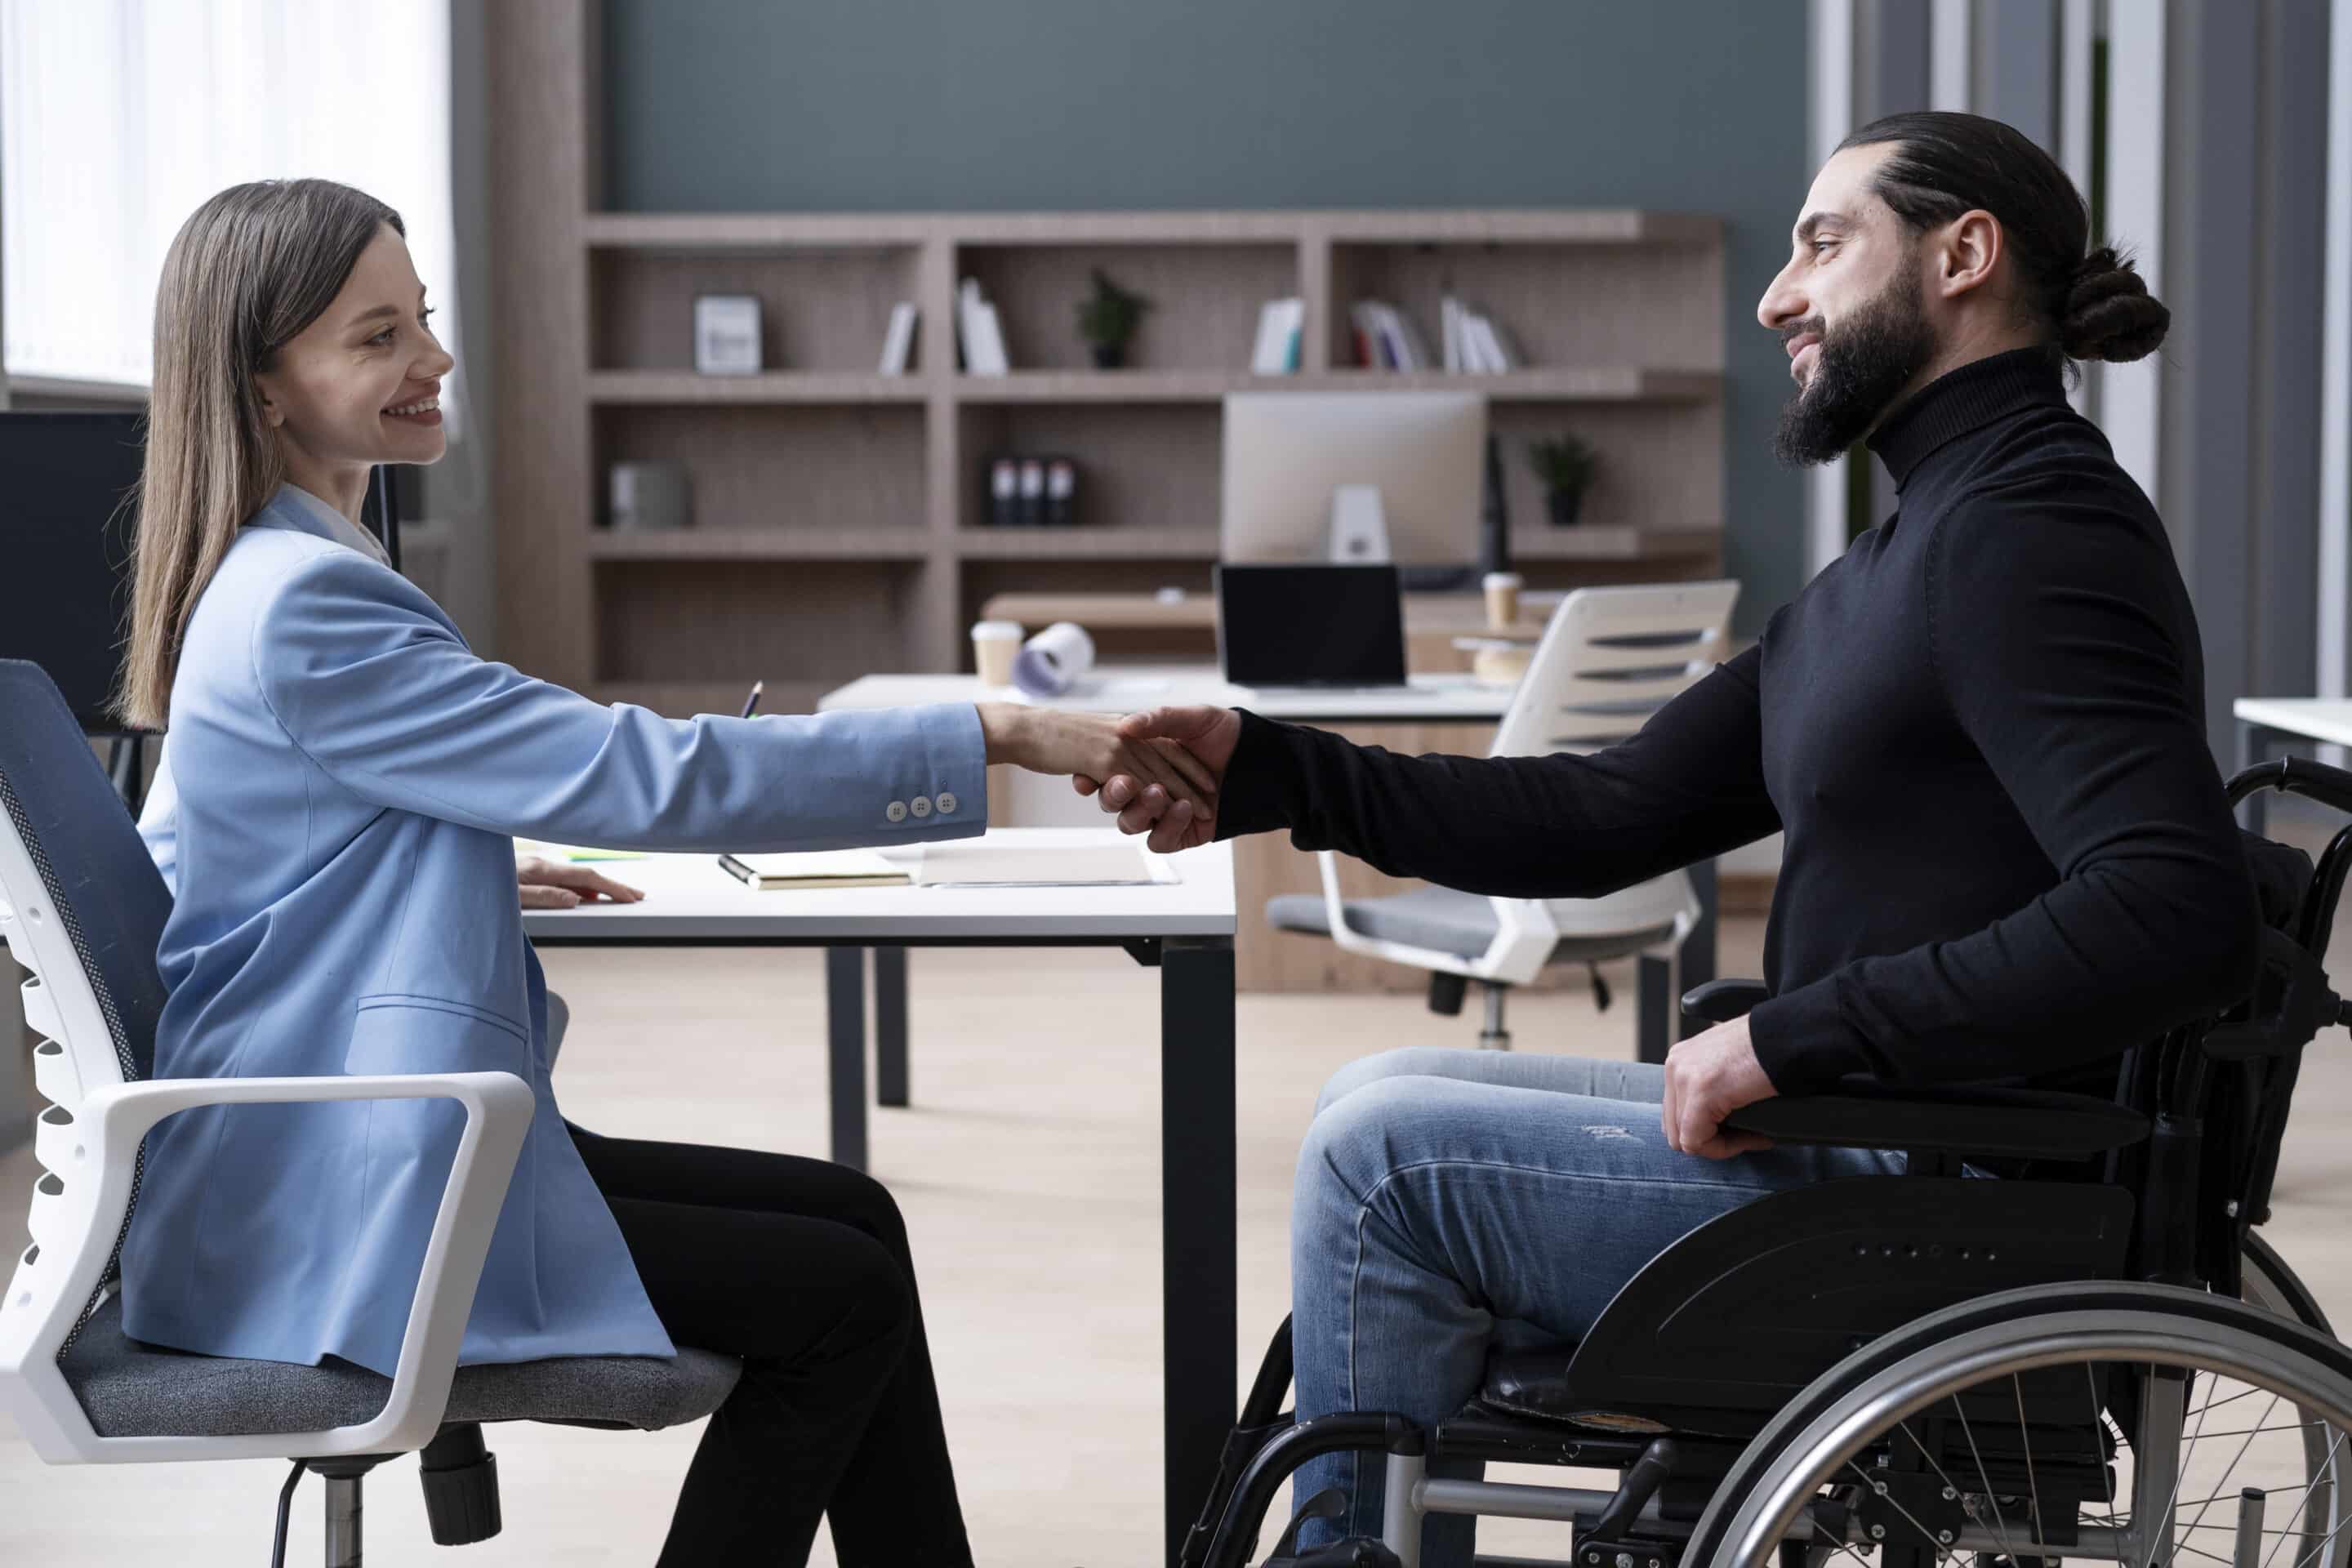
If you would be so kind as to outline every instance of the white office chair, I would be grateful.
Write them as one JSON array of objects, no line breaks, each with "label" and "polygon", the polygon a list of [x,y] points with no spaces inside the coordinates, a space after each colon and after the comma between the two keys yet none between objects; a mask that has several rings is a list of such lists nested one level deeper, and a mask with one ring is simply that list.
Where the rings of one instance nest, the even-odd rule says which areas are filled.
[{"label": "white office chair", "polygon": [[[1377,899],[1347,900],[1339,889],[1338,855],[1325,850],[1318,857],[1323,893],[1283,895],[1268,901],[1267,921],[1276,929],[1328,936],[1345,951],[1432,971],[1431,1007],[1443,1014],[1458,1014],[1468,982],[1480,982],[1486,1004],[1481,1047],[1508,1049],[1503,999],[1509,986],[1528,984],[1549,964],[1642,957],[1666,964],[1665,998],[1675,995],[1675,954],[1700,912],[1689,877],[1679,870],[1600,899],[1537,900],[1490,897],[1436,886]],[[1722,653],[1739,584],[1719,582],[1580,589],[1568,595],[1549,621],[1489,750],[1494,757],[1591,752],[1632,734],[1654,712],[1706,674]],[[1671,1038],[1671,999],[1643,1026],[1659,1037],[1643,1056],[1660,1055]],[[1608,1004],[1595,968],[1596,993]]]},{"label": "white office chair", "polygon": [[[495,1465],[481,1445],[479,1422],[520,1419],[652,1429],[703,1417],[726,1399],[740,1373],[737,1360],[682,1347],[677,1358],[580,1357],[458,1368],[456,1363],[477,1282],[534,1105],[530,1086],[510,1072],[154,1080],[153,1033],[165,994],[154,955],[171,900],[131,819],[52,683],[29,662],[0,663],[0,937],[31,975],[22,983],[25,1018],[37,1035],[36,1083],[48,1105],[37,1122],[31,1241],[0,1300],[0,1400],[40,1458],[54,1465],[275,1458],[295,1461],[278,1504],[278,1558],[281,1563],[293,1486],[306,1468],[325,1478],[329,1568],[361,1563],[361,1476],[387,1457],[422,1449],[429,1520],[436,1542],[457,1545],[499,1533]],[[393,1379],[336,1360],[319,1366],[184,1354],[141,1343],[123,1333],[117,1284],[120,1243],[139,1193],[143,1135],[169,1113],[198,1105],[440,1097],[461,1104],[467,1121],[426,1250]]]}]

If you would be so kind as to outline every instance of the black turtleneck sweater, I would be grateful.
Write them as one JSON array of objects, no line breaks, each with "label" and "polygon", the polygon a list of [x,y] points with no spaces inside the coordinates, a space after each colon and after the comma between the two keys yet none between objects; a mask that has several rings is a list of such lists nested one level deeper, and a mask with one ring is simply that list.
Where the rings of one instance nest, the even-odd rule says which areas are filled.
[{"label": "black turtleneck sweater", "polygon": [[1771,996],[1748,1016],[1756,1053],[1778,1088],[1796,1091],[1857,1071],[1892,1081],[2077,1079],[2080,1069],[2244,994],[2255,969],[2254,888],[2205,737],[2199,632],[2161,522],[2096,428],[2068,407],[2058,374],[2038,350],[1975,361],[1938,379],[1896,409],[1870,441],[1896,480],[1899,507],[1771,618],[1758,646],[1719,666],[1623,742],[1587,757],[1406,758],[1247,713],[1220,803],[1220,837],[1286,826],[1300,849],[1340,849],[1390,873],[1517,898],[1597,896],[1782,830],[1787,839],[1764,952]]}]

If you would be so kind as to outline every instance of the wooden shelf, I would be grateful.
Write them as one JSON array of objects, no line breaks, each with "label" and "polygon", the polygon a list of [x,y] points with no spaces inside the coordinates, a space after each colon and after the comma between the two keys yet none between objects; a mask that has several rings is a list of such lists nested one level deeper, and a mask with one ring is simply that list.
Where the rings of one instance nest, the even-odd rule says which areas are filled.
[{"label": "wooden shelf", "polygon": [[1528,209],[1107,212],[1015,214],[639,214],[600,212],[583,214],[576,228],[582,244],[592,248],[633,248],[673,251],[804,248],[871,248],[919,245],[941,235],[973,244],[1218,244],[1294,241],[1305,231],[1328,241],[1398,245],[1508,244],[1624,246],[1719,243],[1723,226],[1716,217],[1631,209]]},{"label": "wooden shelf", "polygon": [[1605,525],[1577,525],[1559,529],[1548,526],[1514,528],[1509,549],[1514,561],[1664,561],[1712,557],[1721,552],[1722,535],[1720,528],[1654,529]]},{"label": "wooden shelf", "polygon": [[616,561],[813,561],[819,560],[912,562],[927,560],[930,552],[929,536],[913,529],[885,530],[872,529],[828,530],[776,527],[761,529],[685,529],[673,531],[594,531],[586,550],[592,559]]},{"label": "wooden shelf", "polygon": [[1219,552],[1219,537],[1215,528],[1160,528],[1087,525],[1058,528],[1038,527],[976,528],[958,530],[955,538],[958,553],[965,559],[1139,560],[1215,560]]},{"label": "wooden shelf", "polygon": [[1517,402],[1695,402],[1720,395],[1720,372],[1642,369],[1635,367],[1547,367],[1500,374],[1461,374],[1438,372],[1405,373],[1359,369],[1280,375],[1214,371],[1015,371],[1001,376],[955,375],[951,395],[963,404],[1065,403],[1098,402],[1135,404],[1213,402],[1237,392],[1408,392],[1458,391],[1481,393],[1494,400]]},{"label": "wooden shelf", "polygon": [[898,376],[849,373],[779,371],[746,375],[707,375],[691,371],[605,370],[588,374],[588,396],[591,403],[610,405],[646,405],[920,404],[928,395],[929,382],[918,374]]}]

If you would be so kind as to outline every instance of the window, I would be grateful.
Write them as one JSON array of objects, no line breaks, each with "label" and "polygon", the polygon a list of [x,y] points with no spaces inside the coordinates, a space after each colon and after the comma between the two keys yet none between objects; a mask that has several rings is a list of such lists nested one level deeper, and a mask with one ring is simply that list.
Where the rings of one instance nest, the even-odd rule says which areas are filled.
[{"label": "window", "polygon": [[402,213],[417,271],[440,311],[433,323],[453,353],[457,352],[451,212],[449,14],[446,5],[324,5],[307,0],[0,0],[0,281],[5,284],[0,363],[11,374],[144,384],[151,379],[152,314],[163,258],[182,223],[205,200],[226,186],[257,178],[320,176],[364,189]]}]

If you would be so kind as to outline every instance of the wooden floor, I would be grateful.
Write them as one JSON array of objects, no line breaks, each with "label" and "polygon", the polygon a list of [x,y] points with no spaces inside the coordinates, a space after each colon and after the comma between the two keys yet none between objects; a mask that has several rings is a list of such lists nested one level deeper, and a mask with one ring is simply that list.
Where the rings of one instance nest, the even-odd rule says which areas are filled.
[{"label": "wooden floor", "polygon": [[[912,970],[914,1109],[875,1114],[875,1162],[909,1218],[963,1497],[980,1563],[993,1565],[1147,1565],[1159,1552],[1156,975],[1113,952],[919,952]],[[567,1113],[599,1131],[824,1152],[822,985],[814,955],[674,952],[609,954],[551,952],[549,975],[575,1008],[557,1084]],[[1286,1307],[1286,1213],[1292,1161],[1318,1084],[1343,1061],[1394,1044],[1470,1044],[1475,1018],[1439,1019],[1409,997],[1268,995],[1240,1001],[1241,1356],[1245,1379]],[[0,1564],[238,1564],[265,1560],[278,1464],[45,1468],[0,1416]],[[635,1436],[520,1426],[496,1429],[506,1532],[454,1560],[468,1566],[651,1563],[696,1431]],[[2337,1220],[2352,1183],[2352,1077],[2342,1034],[2329,1033],[2307,1066],[2271,1235],[2340,1320],[2352,1317],[2352,1233]],[[1630,1056],[1633,1020],[1626,1002],[1597,1016],[1587,989],[1515,998],[1513,1026],[1520,1048]],[[370,1477],[366,1511],[372,1562],[434,1561],[412,1463],[401,1460]],[[1481,1531],[1488,1550],[1543,1552],[1565,1546],[1559,1527],[1498,1522]],[[1723,972],[1757,973],[1761,921],[1736,920],[1724,933]],[[303,1493],[291,1563],[317,1562],[319,1494],[311,1479]],[[0,1193],[12,1211],[36,1173],[24,1152],[0,1161]],[[22,1247],[14,1213],[0,1221],[0,1257]]]}]

